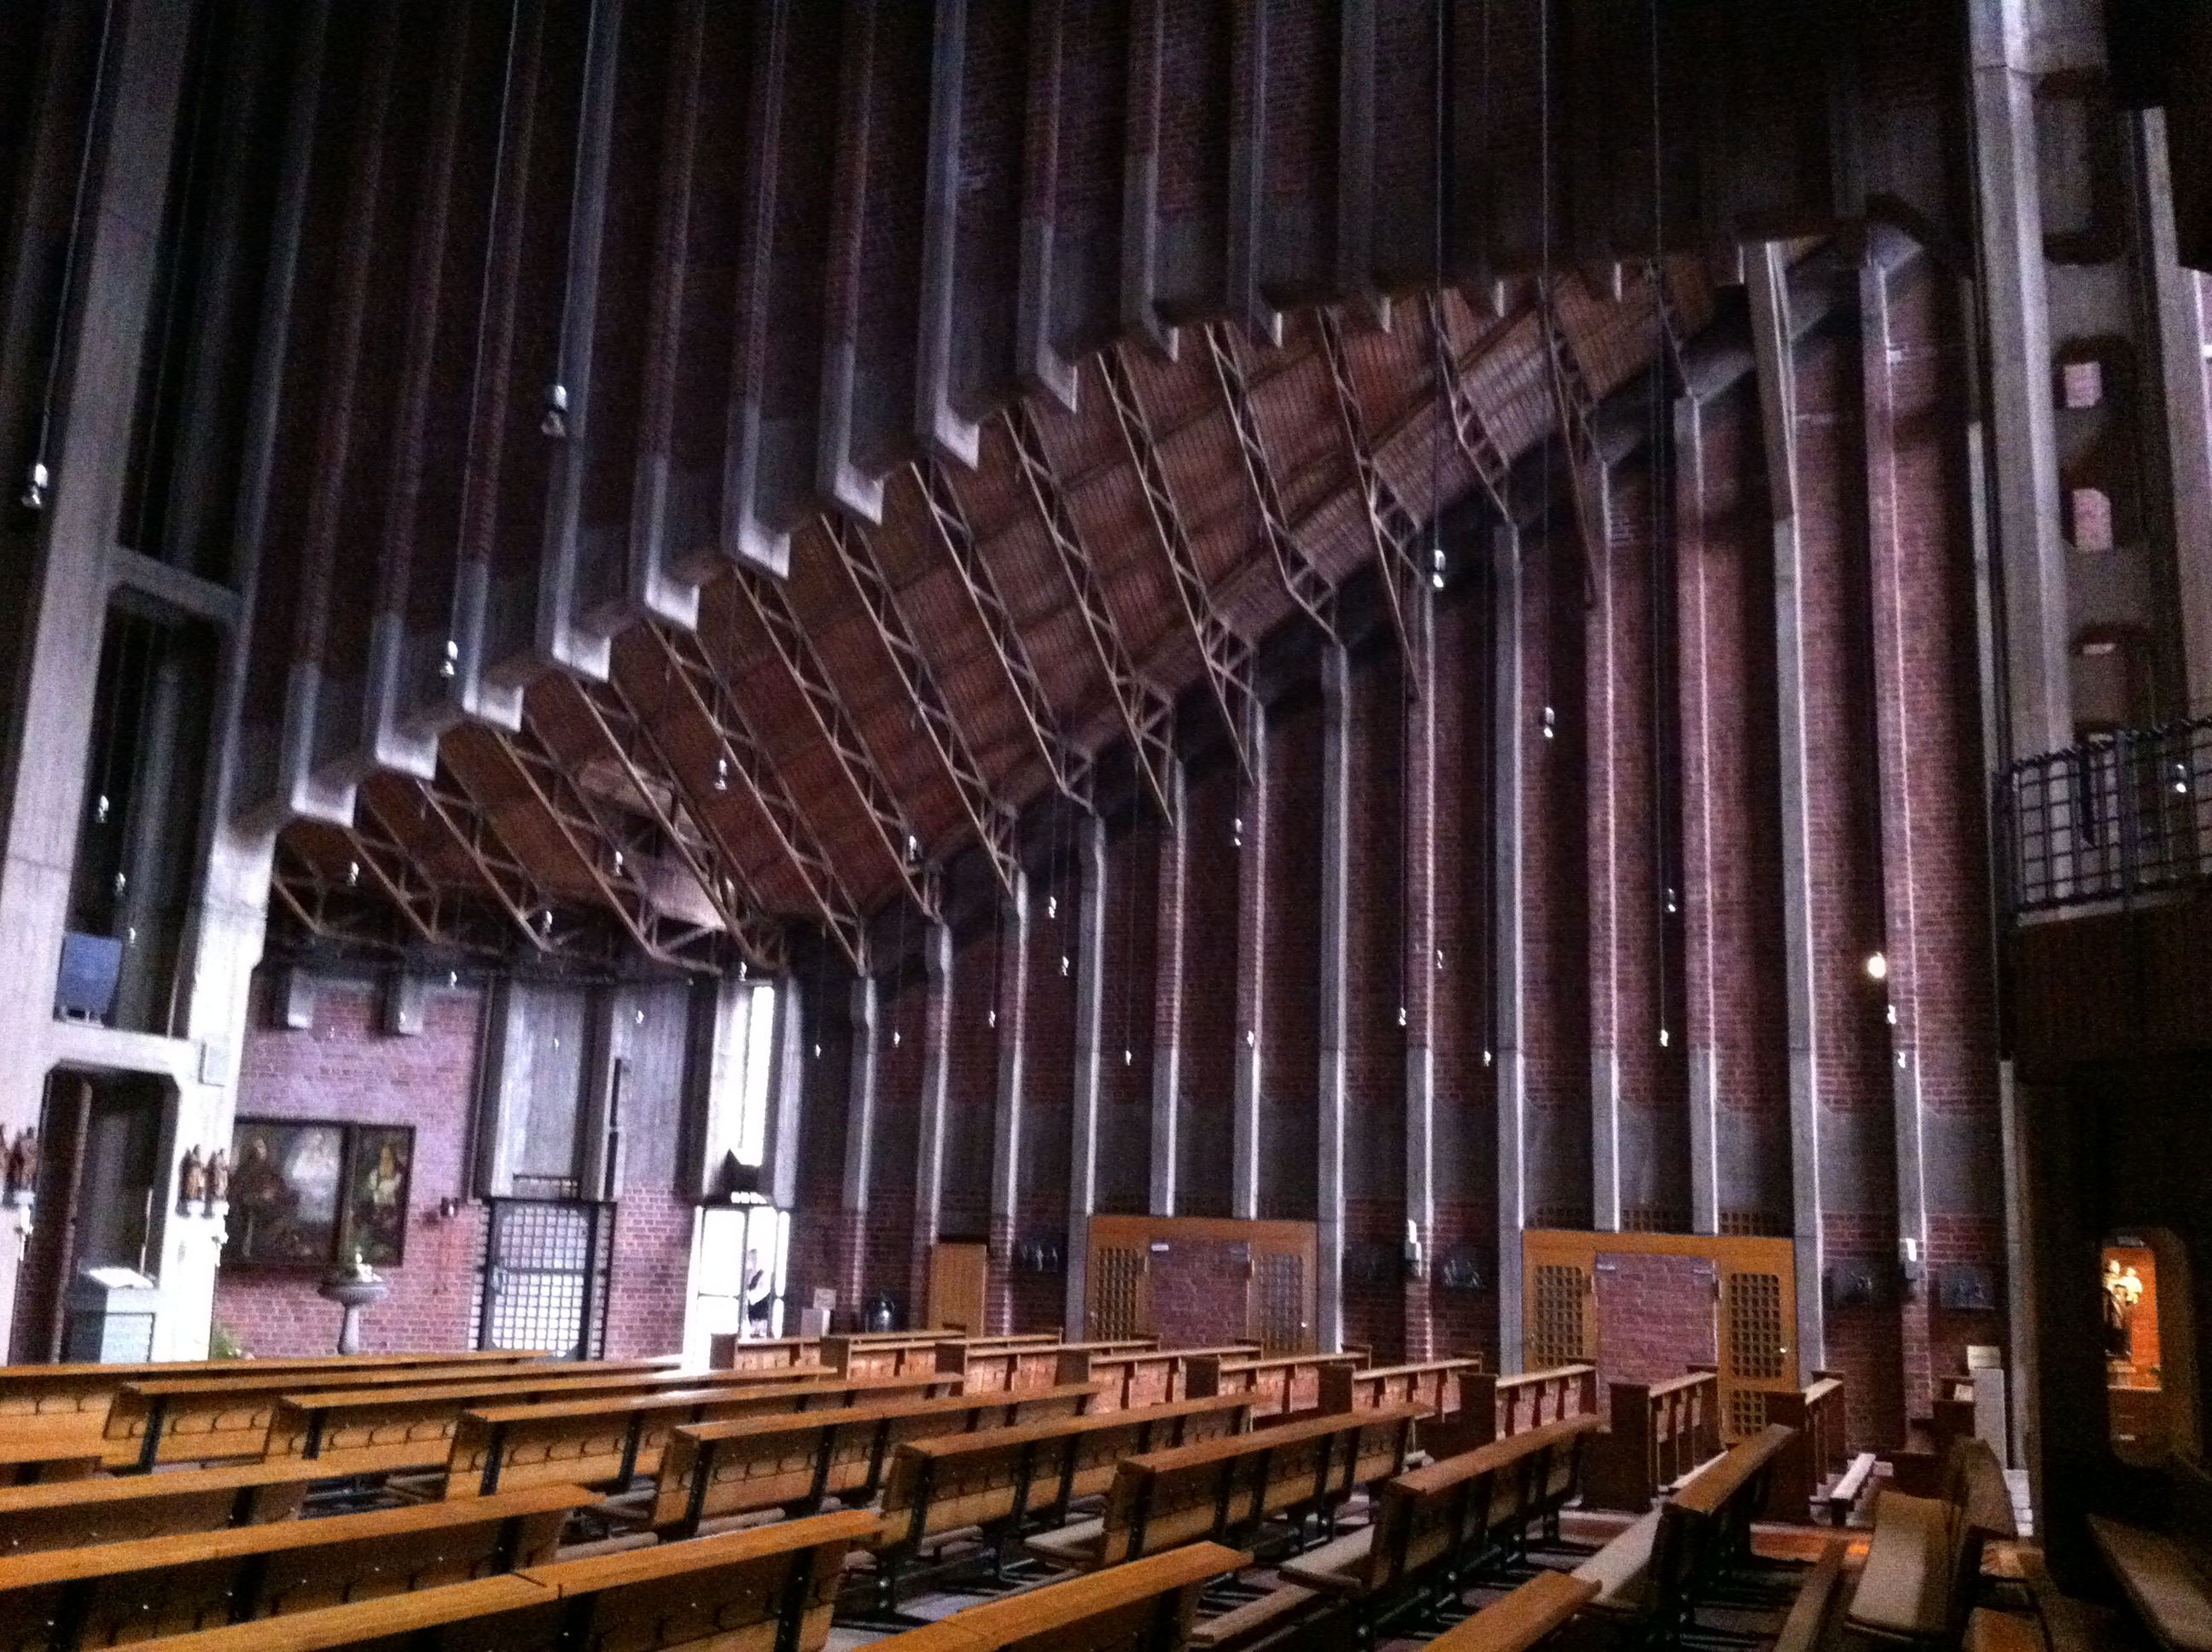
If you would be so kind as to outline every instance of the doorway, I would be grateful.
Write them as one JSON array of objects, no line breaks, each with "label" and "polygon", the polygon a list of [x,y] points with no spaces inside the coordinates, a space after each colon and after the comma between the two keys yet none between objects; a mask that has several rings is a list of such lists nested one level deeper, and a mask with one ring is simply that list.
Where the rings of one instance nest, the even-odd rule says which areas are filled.
[{"label": "doorway", "polygon": [[158,1192],[165,1181],[162,1143],[167,1090],[153,1075],[56,1069],[47,1078],[39,1129],[41,1148],[33,1207],[35,1219],[19,1272],[10,1358],[15,1363],[44,1363],[61,1358],[72,1339],[70,1306],[72,1285],[89,1269],[116,1267],[146,1275],[158,1257]]},{"label": "doorway", "polygon": [[977,1335],[987,1328],[988,1246],[977,1242],[941,1241],[935,1244],[931,1254],[925,1326]]}]

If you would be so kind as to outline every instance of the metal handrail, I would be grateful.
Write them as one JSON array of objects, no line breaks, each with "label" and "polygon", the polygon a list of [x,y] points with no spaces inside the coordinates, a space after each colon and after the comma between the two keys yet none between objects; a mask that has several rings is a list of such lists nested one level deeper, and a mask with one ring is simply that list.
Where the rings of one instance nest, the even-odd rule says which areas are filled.
[{"label": "metal handrail", "polygon": [[2142,729],[2123,729],[2092,735],[2073,747],[2021,760],[1999,775],[1996,811],[2005,905],[2014,919],[2086,904],[2112,902],[2212,884],[2212,717]]}]

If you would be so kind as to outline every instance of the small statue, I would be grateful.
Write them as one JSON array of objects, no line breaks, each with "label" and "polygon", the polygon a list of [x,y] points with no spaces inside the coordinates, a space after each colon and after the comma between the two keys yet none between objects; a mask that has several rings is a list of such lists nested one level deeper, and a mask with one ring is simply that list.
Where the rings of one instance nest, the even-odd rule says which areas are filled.
[{"label": "small statue", "polygon": [[230,1177],[230,1164],[227,1149],[218,1148],[210,1159],[206,1169],[206,1214],[214,1215],[215,1206],[228,1204]]},{"label": "small statue", "polygon": [[39,1167],[39,1145],[35,1130],[27,1127],[19,1133],[5,1155],[5,1187],[9,1202],[27,1206],[34,1196]]},{"label": "small statue", "polygon": [[206,1175],[199,1149],[196,1146],[189,1148],[183,1161],[180,1174],[181,1193],[180,1206],[186,1207],[204,1204],[206,1197]]}]

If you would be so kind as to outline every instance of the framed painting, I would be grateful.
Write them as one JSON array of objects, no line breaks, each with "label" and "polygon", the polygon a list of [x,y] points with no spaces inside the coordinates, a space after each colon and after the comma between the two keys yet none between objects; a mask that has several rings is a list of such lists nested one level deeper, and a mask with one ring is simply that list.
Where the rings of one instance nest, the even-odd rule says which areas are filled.
[{"label": "framed painting", "polygon": [[248,1264],[285,1266],[326,1266],[335,1254],[345,1168],[345,1128],[335,1124],[243,1119],[234,1127],[228,1259]]},{"label": "framed painting", "polygon": [[410,1127],[362,1126],[349,1131],[343,1223],[337,1260],[349,1263],[356,1252],[371,1266],[397,1266],[404,1260],[413,1157],[414,1130]]}]

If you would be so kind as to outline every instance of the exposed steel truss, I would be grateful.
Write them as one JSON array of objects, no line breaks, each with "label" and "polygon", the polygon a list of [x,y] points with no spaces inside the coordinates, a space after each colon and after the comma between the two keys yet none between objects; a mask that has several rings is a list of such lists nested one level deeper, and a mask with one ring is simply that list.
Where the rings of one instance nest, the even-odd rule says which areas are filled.
[{"label": "exposed steel truss", "polygon": [[[611,956],[600,926],[589,921],[543,885],[527,864],[510,850],[473,793],[442,762],[431,779],[421,782],[416,791],[425,821],[434,821],[474,870],[483,886],[533,946],[547,954],[601,962]],[[363,788],[374,811],[383,808],[372,790]],[[386,816],[386,829],[396,829],[397,822]]]},{"label": "exposed steel truss", "polygon": [[1325,308],[1316,312],[1316,326],[1342,433],[1354,467],[1391,629],[1403,658],[1414,659],[1415,639],[1409,629],[1405,609],[1422,576],[1413,544],[1421,525],[1389,483],[1377,461],[1344,349],[1339,322],[1334,313]]},{"label": "exposed steel truss", "polygon": [[1488,422],[1464,380],[1464,364],[1455,358],[1443,317],[1442,295],[1433,290],[1425,295],[1425,310],[1436,360],[1436,376],[1445,399],[1455,442],[1500,517],[1510,519],[1510,461],[1492,433]]},{"label": "exposed steel truss", "polygon": [[1282,582],[1291,600],[1327,637],[1334,641],[1336,635],[1332,612],[1334,592],[1325,574],[1316,567],[1291,526],[1253,401],[1249,367],[1235,328],[1216,322],[1202,327],[1223,401],[1261,520],[1263,534]]}]

